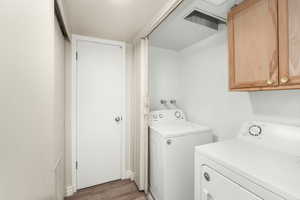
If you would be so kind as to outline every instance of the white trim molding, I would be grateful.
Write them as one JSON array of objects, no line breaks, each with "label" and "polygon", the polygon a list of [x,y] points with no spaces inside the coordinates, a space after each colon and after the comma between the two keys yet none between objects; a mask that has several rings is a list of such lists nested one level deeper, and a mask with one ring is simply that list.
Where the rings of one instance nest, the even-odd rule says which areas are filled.
[{"label": "white trim molding", "polygon": [[63,0],[55,0],[55,2],[58,7],[60,14],[60,15],[62,22],[61,22],[65,29],[68,40],[71,40],[71,29],[69,23],[67,19],[65,10],[63,2]]},{"label": "white trim molding", "polygon": [[126,175],[126,179],[129,179],[133,181],[135,178],[135,173],[133,171],[129,170],[128,170]]},{"label": "white trim molding", "polygon": [[65,189],[65,197],[68,197],[73,195],[76,191],[76,186],[67,186]]},{"label": "white trim molding", "polygon": [[154,199],[151,194],[151,192],[148,192],[147,196],[147,200],[154,200]]},{"label": "white trim molding", "polygon": [[63,199],[64,195],[65,195],[64,188],[64,158],[63,154],[64,153],[60,154],[55,164],[54,171],[54,187],[56,199]]},{"label": "white trim molding", "polygon": [[150,22],[150,23],[143,28],[132,40],[134,42],[140,39],[140,38],[144,38],[146,37],[166,19],[169,15],[171,13],[185,0],[169,0],[164,6],[158,13]]},{"label": "white trim molding", "polygon": [[78,96],[77,87],[77,65],[76,61],[77,43],[79,41],[84,41],[95,42],[99,43],[104,44],[114,45],[122,47],[123,53],[123,76],[124,74],[123,85],[124,85],[123,92],[124,102],[122,114],[123,118],[123,128],[121,140],[121,178],[123,179],[127,178],[128,174],[126,169],[127,155],[126,156],[127,148],[126,141],[127,133],[126,135],[127,127],[127,107],[126,98],[128,91],[127,85],[126,68],[126,47],[125,42],[109,40],[101,39],[97,38],[78,35],[72,35],[72,63],[71,86],[71,94],[72,92],[71,103],[72,106],[71,111],[71,142],[72,154],[71,158],[72,162],[71,164],[72,170],[72,186],[68,186],[66,189],[66,195],[75,193],[77,190],[77,171],[76,166],[78,151],[78,141],[77,132],[78,128],[77,103]]}]

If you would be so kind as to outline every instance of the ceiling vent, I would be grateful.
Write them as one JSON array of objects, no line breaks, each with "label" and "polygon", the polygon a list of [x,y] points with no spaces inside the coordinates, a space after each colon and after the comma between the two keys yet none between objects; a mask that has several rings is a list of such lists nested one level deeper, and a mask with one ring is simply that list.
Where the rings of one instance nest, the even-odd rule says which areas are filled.
[{"label": "ceiling vent", "polygon": [[226,24],[225,19],[224,19],[220,17],[214,16],[210,14],[205,13],[202,11],[198,10],[194,10],[189,14],[188,14],[184,19],[193,23],[194,23],[208,27],[212,29],[217,30],[219,29],[219,24]]}]

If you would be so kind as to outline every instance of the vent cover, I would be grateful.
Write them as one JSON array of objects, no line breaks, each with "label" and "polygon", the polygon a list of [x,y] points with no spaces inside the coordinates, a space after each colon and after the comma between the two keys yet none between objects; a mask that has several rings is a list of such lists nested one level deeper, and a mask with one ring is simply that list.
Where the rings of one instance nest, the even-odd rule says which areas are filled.
[{"label": "vent cover", "polygon": [[219,26],[219,24],[226,24],[225,19],[212,16],[198,10],[193,10],[190,14],[185,17],[184,19],[193,23],[194,23],[208,27],[215,30],[218,30]]}]

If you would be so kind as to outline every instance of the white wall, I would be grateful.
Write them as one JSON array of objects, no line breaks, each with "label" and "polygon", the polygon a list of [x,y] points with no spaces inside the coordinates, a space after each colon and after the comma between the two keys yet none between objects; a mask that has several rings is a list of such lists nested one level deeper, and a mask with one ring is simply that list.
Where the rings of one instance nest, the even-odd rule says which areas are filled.
[{"label": "white wall", "polygon": [[53,135],[54,139],[54,144],[53,148],[54,152],[54,170],[55,176],[54,180],[56,197],[57,200],[61,200],[64,198],[65,188],[65,155],[65,40],[63,36],[57,20],[55,20],[54,31],[54,78],[54,92],[53,96],[54,102],[54,131]]},{"label": "white wall", "polygon": [[126,128],[127,126],[126,135],[126,167],[128,178],[133,178],[134,168],[134,137],[135,139],[134,132],[134,122],[133,118],[135,114],[133,111],[133,107],[135,107],[134,100],[134,92],[135,78],[134,74],[133,55],[133,45],[128,43],[127,43],[125,47],[126,49],[126,86],[127,90],[126,99]]},{"label": "white wall", "polygon": [[75,73],[72,69],[72,47],[71,42],[65,42],[65,188],[67,196],[72,194],[75,187],[74,182],[75,184],[75,180],[72,179],[72,175],[73,171],[72,166],[72,127],[72,109],[75,103],[76,102],[72,101],[72,97],[76,96],[76,95],[72,93],[72,73]]},{"label": "white wall", "polygon": [[61,136],[63,133],[62,99],[61,83],[63,82],[61,72],[61,62],[54,62],[56,56],[62,59],[62,55],[55,54],[62,51],[62,46],[55,46],[55,41],[60,42],[60,38],[55,38],[56,30],[53,0],[38,1],[32,0],[23,1],[15,0],[2,0],[0,3],[0,24],[1,28],[0,47],[0,111],[0,156],[1,160],[0,171],[0,199],[19,200],[51,200],[55,199],[57,190],[56,185],[56,176],[57,163],[61,154],[62,149]]},{"label": "white wall", "polygon": [[179,91],[178,88],[180,84],[179,79],[180,76],[179,71],[180,64],[179,63],[180,60],[179,55],[176,51],[168,50],[151,46],[149,52],[149,67],[150,65],[149,72],[150,96],[151,110],[165,109],[165,106],[161,105],[160,102],[161,99],[167,100],[174,99],[178,99],[179,95]]},{"label": "white wall", "polygon": [[227,33],[223,32],[213,36],[180,52],[181,56],[182,56],[180,72],[181,76],[181,86],[180,84],[181,97],[178,103],[183,110],[187,113],[189,120],[203,124],[213,128],[215,132],[221,139],[231,137],[237,132],[240,124],[244,121],[250,119],[251,115],[251,107],[248,93],[234,93],[228,91],[228,62],[226,34]]},{"label": "white wall", "polygon": [[[255,119],[276,122],[299,124],[300,120],[300,91],[284,91],[240,92],[229,92],[228,87],[228,61],[227,38],[226,30],[185,49],[177,53],[175,58],[165,54],[168,50],[154,50],[158,55],[150,57],[152,61],[150,65],[150,70],[152,71],[150,83],[152,87],[151,93],[154,99],[158,99],[169,93],[168,89],[174,90],[173,85],[169,85],[163,90],[158,87],[153,87],[163,81],[166,82],[179,79],[176,91],[178,96],[177,105],[185,111],[189,120],[212,127],[219,140],[234,137],[244,121]],[[166,59],[169,63],[179,63],[180,67],[172,69],[168,67],[170,66],[154,64]],[[153,102],[152,107],[157,108]],[[174,72],[166,72],[170,70]],[[163,76],[166,74],[170,76]],[[169,80],[162,80],[165,78]]]},{"label": "white wall", "polygon": [[253,92],[249,93],[253,116],[254,119],[259,119],[267,121],[283,123],[291,124],[300,125],[300,90],[290,90],[288,91],[275,91]]}]

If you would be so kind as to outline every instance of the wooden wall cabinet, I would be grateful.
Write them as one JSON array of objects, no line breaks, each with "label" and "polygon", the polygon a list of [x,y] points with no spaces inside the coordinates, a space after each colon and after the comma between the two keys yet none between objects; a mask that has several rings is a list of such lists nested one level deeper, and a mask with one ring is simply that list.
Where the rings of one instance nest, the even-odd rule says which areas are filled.
[{"label": "wooden wall cabinet", "polygon": [[300,89],[300,0],[247,0],[232,9],[228,16],[229,55],[229,69],[230,91],[247,91],[270,90]]}]

